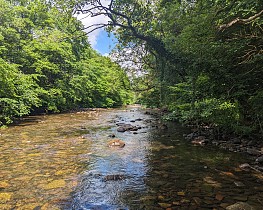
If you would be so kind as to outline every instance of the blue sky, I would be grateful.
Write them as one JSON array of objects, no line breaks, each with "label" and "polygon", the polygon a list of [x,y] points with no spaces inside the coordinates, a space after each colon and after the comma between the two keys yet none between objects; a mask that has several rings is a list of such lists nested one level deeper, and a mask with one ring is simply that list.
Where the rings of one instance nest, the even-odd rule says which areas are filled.
[{"label": "blue sky", "polygon": [[102,55],[108,55],[112,49],[113,49],[116,44],[117,41],[113,34],[109,35],[111,36],[109,37],[107,32],[104,30],[100,30],[96,37],[96,42],[92,47],[96,50]]},{"label": "blue sky", "polygon": [[[82,22],[85,27],[89,27],[89,28],[84,31],[86,31],[88,35],[88,39],[93,49],[97,50],[100,54],[104,55],[108,55],[111,50],[115,45],[116,41],[117,41],[113,34],[109,37],[108,38],[108,33],[102,28],[92,31],[96,27],[90,27],[89,26],[101,24],[107,24],[109,20],[108,16],[101,15],[93,17],[91,17],[87,14],[78,14],[77,17]],[[109,3],[107,0],[101,0],[102,3],[106,5]]]}]

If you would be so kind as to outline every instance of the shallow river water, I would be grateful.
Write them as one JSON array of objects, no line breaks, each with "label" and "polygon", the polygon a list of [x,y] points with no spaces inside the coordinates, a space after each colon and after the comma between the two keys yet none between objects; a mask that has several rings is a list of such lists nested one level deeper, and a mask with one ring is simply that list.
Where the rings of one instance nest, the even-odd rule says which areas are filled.
[{"label": "shallow river water", "polygon": [[[159,122],[139,107],[134,106],[123,109],[93,110],[83,112],[29,117],[21,124],[0,130],[0,209],[50,210],[59,209],[89,210],[150,209],[224,209],[228,206],[238,202],[245,202],[257,209],[263,209],[263,176],[255,171],[244,171],[239,169],[239,165],[247,161],[247,157],[243,155],[229,152],[213,147],[194,146],[182,137],[187,130],[174,123],[168,123],[168,129],[158,129],[157,126]],[[137,131],[117,132],[117,123],[126,123],[142,127]],[[107,144],[111,139],[112,134],[125,142],[125,148],[110,148]]]}]

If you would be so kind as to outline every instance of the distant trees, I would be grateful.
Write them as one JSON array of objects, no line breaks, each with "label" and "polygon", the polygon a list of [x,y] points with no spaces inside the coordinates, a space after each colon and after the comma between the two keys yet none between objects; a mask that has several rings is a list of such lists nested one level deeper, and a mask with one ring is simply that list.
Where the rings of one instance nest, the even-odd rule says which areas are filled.
[{"label": "distant trees", "polygon": [[11,123],[15,117],[19,117],[34,112],[56,112],[63,111],[80,107],[111,107],[129,103],[132,98],[128,79],[124,71],[116,64],[111,62],[109,58],[102,57],[91,48],[87,40],[87,36],[82,30],[84,26],[73,16],[70,2],[37,0],[38,1],[22,0],[12,1],[0,0],[0,125]]}]

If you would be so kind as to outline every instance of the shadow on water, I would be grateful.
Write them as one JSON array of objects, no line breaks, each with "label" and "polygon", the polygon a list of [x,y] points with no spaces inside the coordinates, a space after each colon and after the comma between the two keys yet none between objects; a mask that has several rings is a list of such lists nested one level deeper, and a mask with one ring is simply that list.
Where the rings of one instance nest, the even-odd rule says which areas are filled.
[{"label": "shadow on water", "polygon": [[[227,152],[213,147],[193,146],[181,137],[187,130],[173,123],[168,123],[168,129],[158,129],[156,125],[160,124],[154,117],[147,115],[137,107],[132,107],[126,110],[122,109],[92,111],[36,117],[37,124],[29,120],[29,126],[14,126],[0,132],[0,165],[1,169],[0,178],[0,209],[39,209],[43,210],[54,209],[94,210],[143,209],[224,209],[228,206],[237,202],[245,202],[261,210],[263,198],[262,175],[249,171],[243,171],[238,168],[239,164],[246,162],[246,157],[239,154]],[[117,132],[116,123],[130,124],[142,128],[136,131]],[[125,142],[125,148],[108,147],[112,134]]]}]

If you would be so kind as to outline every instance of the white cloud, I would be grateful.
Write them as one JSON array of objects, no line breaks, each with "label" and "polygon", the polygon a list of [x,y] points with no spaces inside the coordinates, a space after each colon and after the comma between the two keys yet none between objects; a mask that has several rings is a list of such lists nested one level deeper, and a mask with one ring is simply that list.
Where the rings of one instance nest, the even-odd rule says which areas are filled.
[{"label": "white cloud", "polygon": [[109,53],[104,53],[103,56],[108,57],[109,57]]},{"label": "white cloud", "polygon": [[[79,14],[78,16],[77,14],[77,19],[81,20],[84,26],[86,27],[91,26],[95,24],[107,24],[109,20],[109,18],[103,15],[98,16],[94,17],[91,17],[87,14]],[[97,43],[97,39],[100,33],[103,29],[104,28],[100,28],[88,34],[88,39],[90,43],[93,48],[95,47]],[[101,3],[106,6],[107,5],[109,4],[109,1],[107,0],[102,0]],[[92,27],[85,30],[87,33],[91,31],[91,30],[95,28],[96,27]]]}]

